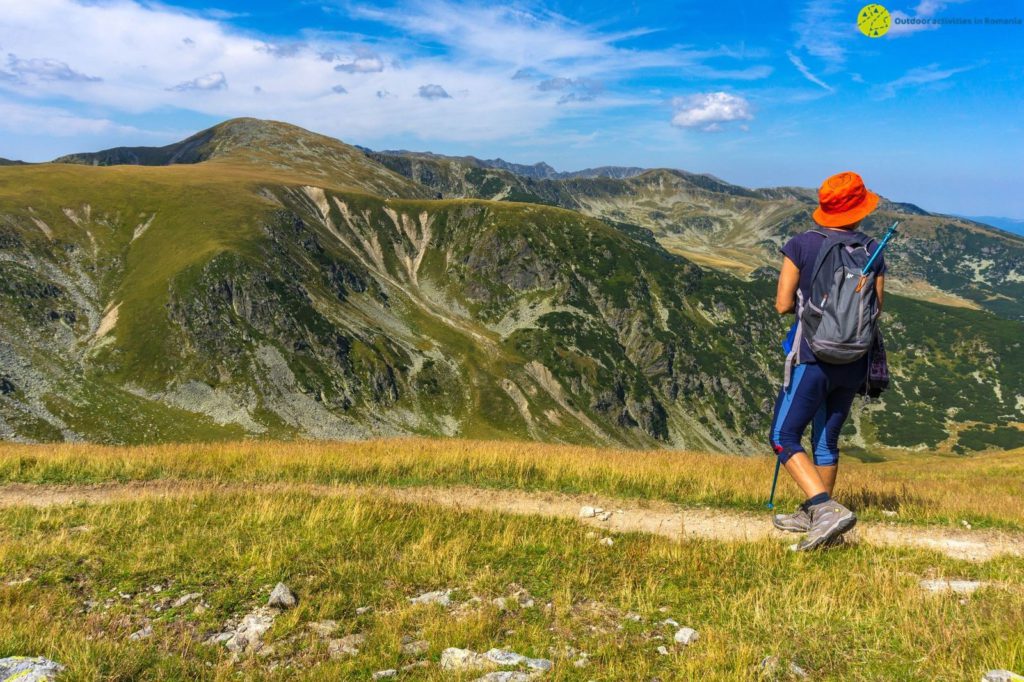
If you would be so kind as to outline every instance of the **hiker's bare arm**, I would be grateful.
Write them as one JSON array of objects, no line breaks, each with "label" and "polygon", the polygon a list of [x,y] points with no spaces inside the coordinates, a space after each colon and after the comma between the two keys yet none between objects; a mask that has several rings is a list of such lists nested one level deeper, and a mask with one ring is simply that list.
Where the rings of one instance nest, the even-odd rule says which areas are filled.
[{"label": "hiker's bare arm", "polygon": [[875,286],[879,312],[882,311],[884,300],[884,275],[876,275]]},{"label": "hiker's bare arm", "polygon": [[785,255],[779,277],[775,307],[779,314],[787,314],[795,311],[795,305],[796,293],[799,283],[800,271],[792,260]]}]

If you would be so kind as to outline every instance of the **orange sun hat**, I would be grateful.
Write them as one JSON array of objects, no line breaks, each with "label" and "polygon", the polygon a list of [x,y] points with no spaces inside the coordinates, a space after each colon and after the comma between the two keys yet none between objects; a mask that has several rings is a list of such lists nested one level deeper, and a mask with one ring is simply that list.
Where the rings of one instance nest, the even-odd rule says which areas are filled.
[{"label": "orange sun hat", "polygon": [[861,220],[875,209],[879,201],[879,196],[866,188],[862,179],[857,173],[847,171],[836,174],[826,179],[818,190],[819,206],[813,213],[814,221],[825,227],[843,227]]}]

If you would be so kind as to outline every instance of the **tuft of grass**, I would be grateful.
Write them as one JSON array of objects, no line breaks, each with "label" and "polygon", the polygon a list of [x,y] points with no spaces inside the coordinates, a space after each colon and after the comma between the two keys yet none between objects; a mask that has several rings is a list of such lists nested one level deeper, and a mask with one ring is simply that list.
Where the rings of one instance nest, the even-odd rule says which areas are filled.
[{"label": "tuft of grass", "polygon": [[[457,485],[598,494],[625,498],[662,500],[688,506],[730,507],[751,510],[764,509],[774,460],[695,452],[606,449],[519,442],[450,440],[412,438],[348,442],[278,442],[254,441],[126,447],[85,444],[0,445],[0,482],[59,484],[146,481],[165,479],[235,482],[302,482],[326,484]],[[1024,498],[1020,494],[1020,483],[1024,478],[1024,449],[965,458],[922,454],[876,463],[863,463],[847,458],[841,462],[837,497],[850,501],[865,519],[880,518],[883,510],[899,512],[898,522],[956,525],[965,520],[976,526],[1024,529]],[[783,473],[777,498],[780,508],[800,502],[798,491]]]}]

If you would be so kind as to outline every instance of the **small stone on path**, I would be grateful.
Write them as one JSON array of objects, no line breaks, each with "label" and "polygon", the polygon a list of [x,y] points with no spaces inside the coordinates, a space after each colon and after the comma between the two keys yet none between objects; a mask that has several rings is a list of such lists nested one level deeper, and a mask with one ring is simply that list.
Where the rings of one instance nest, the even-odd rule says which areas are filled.
[{"label": "small stone on path", "polygon": [[395,677],[398,673],[397,669],[388,669],[375,672],[371,675],[373,680]]}]

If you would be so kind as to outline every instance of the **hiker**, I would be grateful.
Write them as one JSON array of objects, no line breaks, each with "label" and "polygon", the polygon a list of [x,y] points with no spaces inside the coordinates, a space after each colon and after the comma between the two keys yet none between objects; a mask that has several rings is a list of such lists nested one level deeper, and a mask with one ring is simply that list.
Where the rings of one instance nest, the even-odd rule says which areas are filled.
[{"label": "hiker", "polygon": [[[812,215],[819,228],[794,236],[780,249],[784,257],[779,277],[775,307],[780,314],[797,314],[786,363],[784,384],[777,397],[769,440],[778,458],[807,498],[795,513],[774,515],[773,524],[784,531],[806,533],[796,549],[807,550],[829,545],[856,524],[856,514],[831,498],[838,470],[838,439],[854,398],[864,384],[884,294],[885,259],[880,252],[871,267],[872,275],[862,276],[861,270],[878,247],[878,242],[857,230],[862,220],[875,209],[880,198],[866,188],[859,174],[844,171],[825,180],[819,190],[819,205]],[[812,424],[811,455],[801,443],[807,425]]]}]

